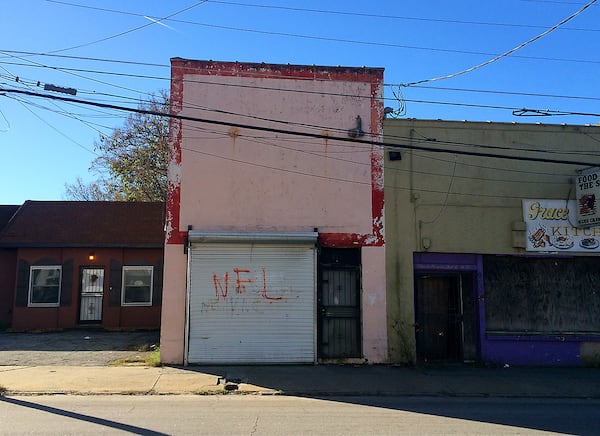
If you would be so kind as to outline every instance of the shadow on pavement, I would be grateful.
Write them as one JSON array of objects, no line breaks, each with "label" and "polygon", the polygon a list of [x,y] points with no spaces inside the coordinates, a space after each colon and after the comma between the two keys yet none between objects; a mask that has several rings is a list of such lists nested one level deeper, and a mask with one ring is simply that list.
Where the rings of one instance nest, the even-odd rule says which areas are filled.
[{"label": "shadow on pavement", "polygon": [[95,424],[107,427],[110,429],[119,430],[134,434],[154,436],[161,436],[166,434],[164,433],[158,432],[136,426],[96,417],[53,407],[39,404],[37,403],[20,399],[0,397],[0,401],[18,406],[25,407],[70,418]]},{"label": "shadow on pavement", "polygon": [[600,409],[600,368],[546,368],[516,367],[511,369],[470,367],[426,368],[402,367],[382,365],[365,366],[343,365],[254,365],[250,366],[189,366],[184,369],[210,374],[230,382],[251,384],[289,395],[403,411],[539,430],[572,434],[600,434],[600,421],[597,414]]},{"label": "shadow on pavement", "polygon": [[514,428],[506,429],[506,434],[524,434],[529,430],[533,430],[564,434],[591,435],[600,435],[600,421],[597,414],[600,409],[600,401],[593,399],[586,400],[580,399],[544,399],[522,398],[474,398],[406,397],[321,397],[325,401],[335,401],[365,406],[391,409],[427,415],[508,426],[522,429],[518,431]]}]

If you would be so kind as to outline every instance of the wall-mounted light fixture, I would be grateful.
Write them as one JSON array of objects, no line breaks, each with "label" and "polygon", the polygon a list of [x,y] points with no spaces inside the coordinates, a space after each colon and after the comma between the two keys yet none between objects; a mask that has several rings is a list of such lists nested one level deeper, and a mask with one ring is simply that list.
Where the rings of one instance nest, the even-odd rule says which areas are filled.
[{"label": "wall-mounted light fixture", "polygon": [[88,260],[92,262],[96,260],[96,257],[94,252],[90,252],[88,256]]},{"label": "wall-mounted light fixture", "polygon": [[390,151],[388,152],[389,160],[392,161],[397,161],[402,159],[401,152],[399,151]]},{"label": "wall-mounted light fixture", "polygon": [[360,116],[356,116],[356,127],[352,129],[348,130],[348,136],[352,138],[358,138],[364,136],[365,133],[362,129],[362,120]]}]

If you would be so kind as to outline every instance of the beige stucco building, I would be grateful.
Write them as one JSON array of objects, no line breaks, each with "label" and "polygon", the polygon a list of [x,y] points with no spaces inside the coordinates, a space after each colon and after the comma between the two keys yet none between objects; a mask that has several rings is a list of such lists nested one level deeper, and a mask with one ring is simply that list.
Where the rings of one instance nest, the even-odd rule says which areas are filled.
[{"label": "beige stucco building", "polygon": [[600,327],[600,228],[578,226],[576,212],[591,212],[576,195],[577,177],[595,171],[600,165],[600,127],[580,126],[389,119],[384,122],[384,135],[387,146],[385,169],[387,274],[387,305],[390,359],[399,363],[433,360],[475,361],[503,364],[579,365],[600,360]]},{"label": "beige stucco building", "polygon": [[383,150],[369,142],[382,140],[382,69],[261,64],[186,60],[172,59],[171,103],[172,107],[171,139],[161,334],[161,359],[169,363],[313,363],[319,361],[386,362],[387,356],[383,167]]}]

